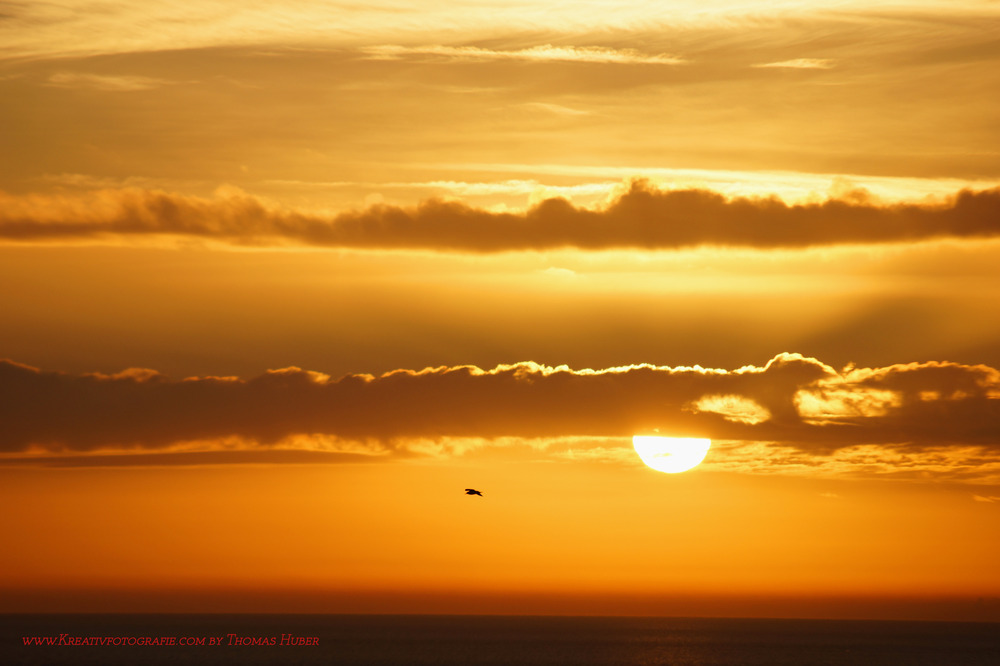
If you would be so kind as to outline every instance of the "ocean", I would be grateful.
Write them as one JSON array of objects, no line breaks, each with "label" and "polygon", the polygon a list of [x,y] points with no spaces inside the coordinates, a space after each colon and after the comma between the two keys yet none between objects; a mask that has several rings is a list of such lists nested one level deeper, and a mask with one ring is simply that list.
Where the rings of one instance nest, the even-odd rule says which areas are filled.
[{"label": "ocean", "polygon": [[370,615],[146,615],[25,614],[1,616],[0,663],[31,665],[82,664],[104,665],[271,664],[291,665],[336,664],[367,666],[406,665],[444,666],[497,665],[642,665],[665,664],[677,666],[742,665],[929,665],[1000,665],[1000,624],[990,623],[742,619],[500,616]]}]

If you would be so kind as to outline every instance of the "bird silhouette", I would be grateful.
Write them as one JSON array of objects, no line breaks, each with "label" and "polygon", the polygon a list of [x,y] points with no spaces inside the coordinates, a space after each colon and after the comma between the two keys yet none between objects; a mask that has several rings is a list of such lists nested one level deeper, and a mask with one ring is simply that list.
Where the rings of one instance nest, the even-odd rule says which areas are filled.
[{"label": "bird silhouette", "polygon": [[466,495],[477,495],[483,497],[482,492],[475,489],[469,488],[465,489],[465,491]]}]

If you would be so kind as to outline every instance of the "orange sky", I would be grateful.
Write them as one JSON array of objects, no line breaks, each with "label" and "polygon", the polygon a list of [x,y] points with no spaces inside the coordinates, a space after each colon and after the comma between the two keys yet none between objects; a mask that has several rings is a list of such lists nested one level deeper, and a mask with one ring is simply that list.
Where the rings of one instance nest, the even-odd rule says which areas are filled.
[{"label": "orange sky", "polygon": [[[1000,7],[988,1],[699,2],[488,3],[278,3],[260,0],[232,9],[218,2],[53,3],[11,6],[0,23],[0,408],[0,495],[6,548],[0,551],[0,610],[161,610],[633,614],[1000,619],[1000,345],[1000,128],[997,122]],[[642,465],[630,437],[652,433],[712,438],[707,460],[691,472],[668,476]]]}]

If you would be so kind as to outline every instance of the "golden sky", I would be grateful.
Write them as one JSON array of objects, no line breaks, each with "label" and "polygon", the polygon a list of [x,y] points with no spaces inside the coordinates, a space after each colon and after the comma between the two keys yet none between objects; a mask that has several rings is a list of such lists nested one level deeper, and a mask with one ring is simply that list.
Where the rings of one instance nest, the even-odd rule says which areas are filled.
[{"label": "golden sky", "polygon": [[[1000,618],[1000,228],[1000,3],[987,0],[612,2],[273,2],[55,0],[0,3],[0,497],[0,530],[11,545],[0,552],[0,610],[244,610]],[[712,438],[706,461],[690,472],[670,476],[645,467],[631,447],[633,434]]]}]

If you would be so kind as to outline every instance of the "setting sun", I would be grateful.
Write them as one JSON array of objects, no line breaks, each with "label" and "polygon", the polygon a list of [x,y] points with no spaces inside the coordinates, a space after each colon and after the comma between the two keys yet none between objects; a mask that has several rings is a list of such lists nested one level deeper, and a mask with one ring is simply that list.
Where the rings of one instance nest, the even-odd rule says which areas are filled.
[{"label": "setting sun", "polygon": [[633,436],[633,447],[645,464],[655,470],[667,473],[676,473],[688,471],[701,463],[707,455],[711,443],[709,439],[695,438],[681,438],[654,436],[638,436]]},{"label": "setting sun", "polygon": [[[710,0],[446,1],[0,0],[0,507],[0,616],[38,615],[38,638],[70,632],[53,614],[110,614],[100,637],[140,631],[121,614],[332,614],[317,625],[376,648],[375,634],[352,630],[355,615],[682,617],[1000,621],[1000,121],[1000,0]],[[729,649],[743,638],[646,631],[637,635],[684,642],[677,654],[642,638],[617,657],[590,647],[615,643],[580,630],[584,654],[531,653],[526,646],[559,643],[541,629],[509,642],[522,661],[553,663],[768,663],[749,653],[685,653],[686,646]],[[323,663],[436,663],[437,636],[507,637],[450,627],[441,634],[401,621],[402,657],[366,660],[323,632]],[[0,632],[0,663],[59,663],[58,654],[20,643],[33,632]],[[131,663],[197,662],[186,654],[120,656]],[[772,652],[783,664],[825,661],[832,649],[811,656]],[[211,661],[259,662],[255,655],[219,653]],[[261,636],[295,632],[269,619]],[[86,663],[110,663],[103,653],[76,651]],[[490,663],[521,663],[486,650]],[[307,663],[287,651],[277,663]]]}]

